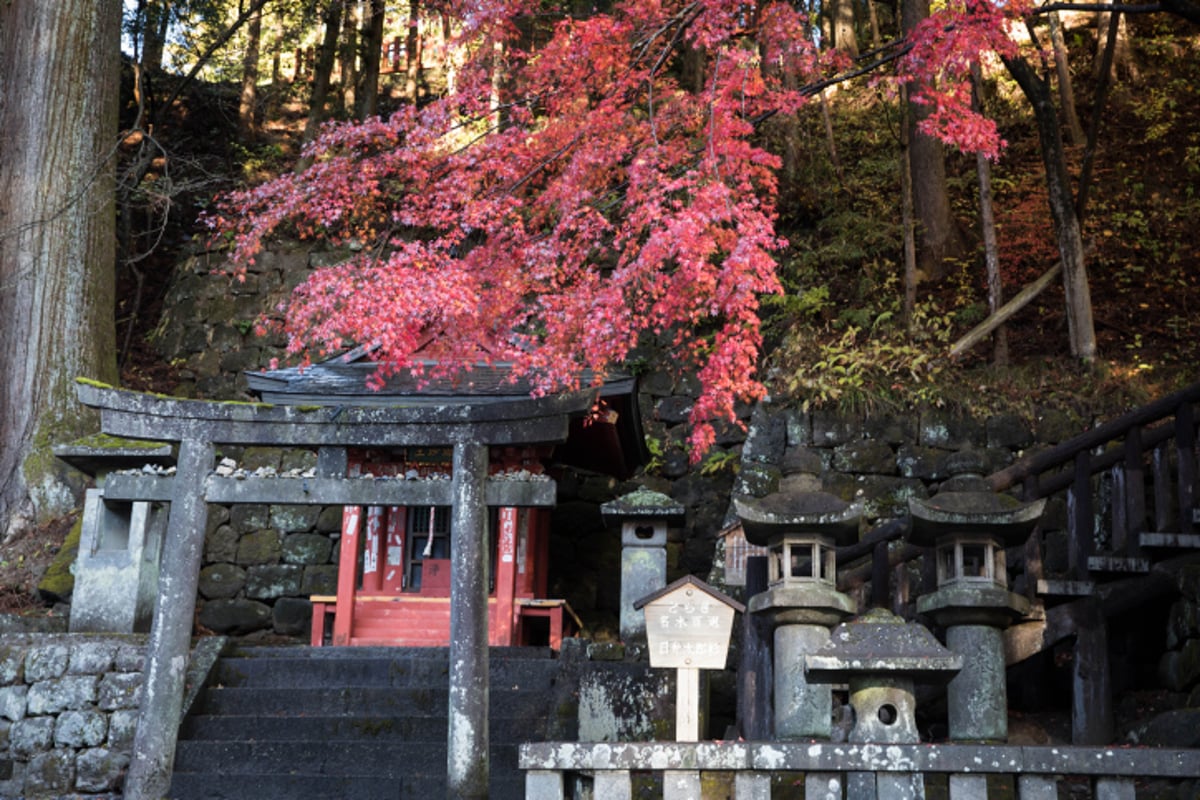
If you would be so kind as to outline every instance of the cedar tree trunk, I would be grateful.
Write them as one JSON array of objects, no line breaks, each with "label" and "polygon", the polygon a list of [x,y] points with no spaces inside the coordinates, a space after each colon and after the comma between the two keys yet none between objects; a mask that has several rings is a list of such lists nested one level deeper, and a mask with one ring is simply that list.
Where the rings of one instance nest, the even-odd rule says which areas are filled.
[{"label": "cedar tree trunk", "polygon": [[[944,151],[940,141],[919,131],[916,126],[929,112],[927,107],[909,102],[909,153],[915,214],[919,225],[918,266],[927,278],[938,279],[945,275],[947,262],[961,256],[967,249],[953,215],[948,196]],[[929,15],[929,0],[902,0],[902,26],[906,34],[911,33],[918,23]]]},{"label": "cedar tree trunk", "polygon": [[75,398],[74,380],[78,375],[115,382],[114,278],[115,240],[113,157],[116,144],[121,0],[8,0],[0,4],[0,146],[0,315],[5,331],[0,340],[0,540],[11,539],[40,517],[69,510],[76,504],[75,489],[51,454],[51,446],[96,430],[96,418],[84,413]]}]

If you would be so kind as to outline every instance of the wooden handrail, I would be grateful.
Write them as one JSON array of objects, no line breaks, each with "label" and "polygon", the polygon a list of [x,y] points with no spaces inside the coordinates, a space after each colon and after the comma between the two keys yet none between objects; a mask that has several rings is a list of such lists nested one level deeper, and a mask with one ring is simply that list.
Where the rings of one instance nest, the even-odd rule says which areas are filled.
[{"label": "wooden handrail", "polygon": [[[1123,437],[1127,431],[1136,426],[1144,427],[1172,415],[1185,403],[1200,402],[1200,381],[1085,432],[1061,444],[1022,459],[988,477],[988,481],[994,491],[1002,491],[1028,478],[1072,462],[1077,454],[1094,448]],[[1150,431],[1145,434],[1149,442]],[[1170,433],[1161,438],[1169,438]]]}]

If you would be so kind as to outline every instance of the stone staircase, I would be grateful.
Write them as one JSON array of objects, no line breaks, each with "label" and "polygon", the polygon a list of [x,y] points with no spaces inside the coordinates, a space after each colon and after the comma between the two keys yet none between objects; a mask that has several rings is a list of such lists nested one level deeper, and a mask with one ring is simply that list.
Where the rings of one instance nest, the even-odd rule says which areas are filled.
[{"label": "stone staircase", "polygon": [[[447,690],[448,658],[447,648],[326,648],[241,646],[220,660],[181,728],[170,795],[175,800],[257,799],[370,800],[445,797],[446,787]],[[560,662],[546,648],[493,648],[490,654],[490,799],[523,798],[525,778],[517,768],[517,746],[523,742],[573,738],[575,720],[574,691],[560,673]]]}]

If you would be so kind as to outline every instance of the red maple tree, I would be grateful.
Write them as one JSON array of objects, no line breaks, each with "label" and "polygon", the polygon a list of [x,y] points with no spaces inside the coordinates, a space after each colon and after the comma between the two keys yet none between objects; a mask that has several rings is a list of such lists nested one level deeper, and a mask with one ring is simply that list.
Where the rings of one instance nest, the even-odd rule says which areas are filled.
[{"label": "red maple tree", "polygon": [[[562,18],[545,44],[528,50],[516,21],[534,10],[530,0],[493,0],[456,11],[464,22],[460,45],[470,54],[453,92],[419,109],[407,107],[389,119],[330,125],[310,148],[311,168],[226,197],[211,224],[232,236],[234,269],[246,269],[270,235],[281,232],[361,248],[351,261],[316,271],[291,297],[283,322],[291,353],[331,353],[353,344],[374,343],[380,361],[376,379],[412,365],[411,355],[432,337],[438,342],[444,369],[463,369],[485,352],[546,393],[600,380],[648,336],[663,344],[672,361],[697,373],[703,389],[691,412],[693,458],[699,458],[713,441],[712,419],[734,419],[734,402],[764,395],[755,371],[760,342],[759,295],[780,292],[772,253],[782,245],[774,230],[777,160],[754,137],[756,121],[800,107],[806,92],[793,88],[813,79],[823,65],[802,18],[784,2],[751,6],[730,0],[630,0],[586,19]],[[908,55],[912,71],[937,76],[926,99],[936,105],[930,128],[966,147],[996,148],[995,130],[959,108],[963,49],[997,45],[995,10],[955,6],[962,18],[923,28]],[[701,91],[681,87],[676,61],[687,47],[704,48],[706,71]]]}]

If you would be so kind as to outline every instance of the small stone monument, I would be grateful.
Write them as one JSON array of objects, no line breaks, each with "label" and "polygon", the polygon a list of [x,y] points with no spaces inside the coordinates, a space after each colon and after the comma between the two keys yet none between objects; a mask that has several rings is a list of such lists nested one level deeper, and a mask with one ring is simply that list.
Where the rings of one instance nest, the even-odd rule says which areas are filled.
[{"label": "small stone monument", "polygon": [[676,714],[676,741],[699,741],[699,669],[725,669],[734,613],[744,611],[744,606],[695,577],[689,575],[658,591],[637,600],[634,607],[644,610],[651,666],[655,668],[675,668],[677,673]]},{"label": "small stone monument", "polygon": [[610,525],[620,524],[622,541],[620,618],[619,622],[621,639],[627,644],[646,644],[646,626],[644,614],[635,604],[641,598],[664,587],[666,583],[666,553],[667,533],[669,526],[682,524],[684,517],[684,507],[666,495],[641,487],[635,491],[602,505],[600,512]]},{"label": "small stone monument", "polygon": [[931,500],[909,500],[913,526],[908,538],[914,543],[935,548],[937,590],[918,599],[917,610],[945,628],[947,647],[964,658],[965,668],[948,685],[949,733],[954,740],[1004,741],[1007,737],[1006,664],[1003,645],[1003,630],[1030,610],[1027,598],[1008,591],[1005,548],[1024,544],[1038,523],[1045,505],[1045,499],[1023,504],[1009,496],[993,493],[982,477],[982,463],[976,454],[967,451],[950,456],[947,466],[952,475]]},{"label": "small stone monument", "polygon": [[804,675],[803,658],[828,643],[830,628],[856,613],[855,601],[836,589],[836,547],[857,540],[861,508],[821,491],[796,491],[771,495],[763,499],[735,498],[734,505],[749,543],[768,548],[768,589],[747,600],[750,612],[764,615],[773,628],[774,734],[780,741],[831,736],[832,696],[828,685],[812,685]]}]

